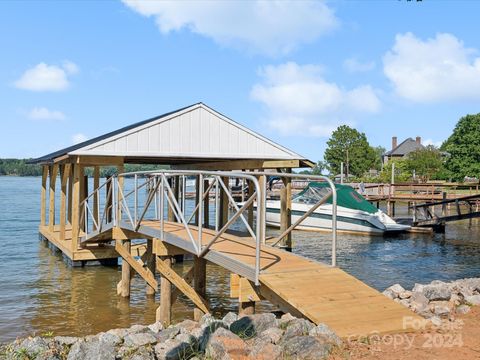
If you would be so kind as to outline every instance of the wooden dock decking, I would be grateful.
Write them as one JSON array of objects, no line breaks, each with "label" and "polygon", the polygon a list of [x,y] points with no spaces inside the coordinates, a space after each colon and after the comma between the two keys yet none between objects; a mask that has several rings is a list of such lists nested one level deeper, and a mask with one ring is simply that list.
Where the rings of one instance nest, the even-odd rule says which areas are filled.
[{"label": "wooden dock decking", "polygon": [[[277,248],[264,245],[261,250],[260,265],[260,285],[256,290],[259,297],[268,299],[284,311],[303,316],[315,323],[325,323],[342,337],[366,335],[376,333],[399,332],[413,330],[404,326],[405,318],[420,318],[408,309],[384,296],[376,290],[338,268],[332,267]],[[250,237],[243,237],[224,233],[212,246],[205,259],[221,266],[232,272],[252,280],[254,276],[255,262],[255,245]],[[165,222],[165,242],[192,253],[193,248],[187,232],[183,225],[172,222]],[[160,242],[160,221],[144,221],[135,236],[152,238]],[[202,241],[205,246],[215,235],[214,230],[202,228]],[[120,228],[134,236],[133,229],[127,222],[121,222]],[[198,236],[197,227],[191,226],[190,230],[194,238]],[[88,241],[95,241],[94,237]]]}]

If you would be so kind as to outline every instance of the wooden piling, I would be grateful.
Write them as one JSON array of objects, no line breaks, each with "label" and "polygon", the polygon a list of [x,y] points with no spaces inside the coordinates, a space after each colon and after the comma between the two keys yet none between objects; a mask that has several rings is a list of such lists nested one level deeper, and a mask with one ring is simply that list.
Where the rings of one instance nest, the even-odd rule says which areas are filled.
[{"label": "wooden piling", "polygon": [[71,250],[73,254],[73,252],[78,249],[78,241],[80,226],[80,173],[83,173],[83,166],[76,164],[73,170],[73,176],[72,199],[72,246]]},{"label": "wooden piling", "polygon": [[[146,256],[147,267],[152,273],[155,278],[156,268],[156,257],[154,253],[153,252],[153,240],[151,239],[147,239],[147,243]],[[147,283],[146,286],[146,295],[149,296],[154,296],[155,294],[156,289],[155,289]]]},{"label": "wooden piling", "polygon": [[70,175],[70,164],[66,164],[61,166],[60,171],[61,177],[61,187],[60,210],[60,240],[65,240],[65,236],[67,216],[66,211],[67,190],[67,186]]},{"label": "wooden piling", "polygon": [[46,224],[46,209],[47,189],[48,168],[49,167],[45,165],[43,166],[42,167],[42,179],[41,200],[40,221],[40,226],[45,226]]},{"label": "wooden piling", "polygon": [[[194,289],[197,294],[203,298],[207,297],[206,296],[206,259],[195,256],[194,259]],[[199,321],[201,317],[205,314],[202,310],[195,306],[194,311],[194,320]]]},{"label": "wooden piling", "polygon": [[[162,276],[160,284],[160,305],[157,309],[156,314],[156,320],[161,322],[164,326],[168,326],[171,324],[172,304],[172,289],[170,281],[166,277]],[[172,264],[172,256],[161,256],[158,260],[163,262],[166,267],[171,268]]]},{"label": "wooden piling", "polygon": [[[119,295],[122,297],[127,298],[125,297],[130,297],[131,279],[131,267],[125,259],[123,259],[122,262],[122,269],[121,273],[122,275],[121,279]],[[131,240],[116,240],[118,241],[122,241],[123,245],[122,245],[129,254],[131,250]]]},{"label": "wooden piling", "polygon": [[[228,222],[229,206],[229,201],[227,193],[224,191],[222,187],[220,187],[220,219],[219,228],[221,228]],[[229,178],[227,177],[222,177],[221,180],[223,182],[227,189],[229,189]]]}]

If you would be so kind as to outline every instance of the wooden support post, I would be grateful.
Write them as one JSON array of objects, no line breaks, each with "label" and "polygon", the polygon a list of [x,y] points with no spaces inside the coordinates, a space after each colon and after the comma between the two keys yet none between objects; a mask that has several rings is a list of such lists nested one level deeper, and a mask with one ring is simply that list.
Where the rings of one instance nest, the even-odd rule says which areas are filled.
[{"label": "wooden support post", "polygon": [[231,274],[230,279],[230,297],[237,297],[239,302],[239,310],[238,308],[239,315],[250,315],[255,313],[255,302],[262,300],[258,291],[254,284],[247,279],[236,274]]},{"label": "wooden support post", "polygon": [[80,173],[83,173],[83,166],[76,164],[73,169],[72,208],[72,253],[78,249],[78,240],[80,229]]},{"label": "wooden support post", "polygon": [[[209,226],[210,221],[209,220],[209,203],[210,199],[209,198],[209,194],[207,194],[204,200],[203,205],[204,206],[203,211],[203,215],[204,217],[203,222],[203,226],[206,228],[210,227]],[[204,181],[204,185],[203,187],[205,191],[207,189],[209,185],[209,181],[205,179]]]},{"label": "wooden support post", "polygon": [[[94,201],[93,208],[93,216],[97,224],[98,224],[99,220],[99,193],[95,191],[93,198],[93,203]],[[100,167],[98,166],[94,166],[93,177],[93,190],[99,189],[98,188],[100,184],[99,178],[100,174]]]},{"label": "wooden support post", "polygon": [[[157,309],[156,314],[156,320],[161,322],[165,327],[170,325],[171,321],[172,305],[172,287],[170,281],[166,277],[162,275],[160,285],[160,305]],[[166,268],[171,268],[172,262],[172,256],[163,256],[158,259]]]},{"label": "wooden support post", "polygon": [[266,175],[260,175],[259,177],[260,193],[257,200],[257,211],[259,211],[260,215],[259,220],[261,224],[263,224],[264,225],[260,227],[260,229],[262,233],[258,234],[255,235],[259,236],[262,240],[264,244],[265,242],[265,222],[266,208],[265,210],[266,204],[266,198],[267,194],[266,187]]},{"label": "wooden support post", "polygon": [[394,200],[392,203],[392,217],[395,217],[395,206],[396,202]]},{"label": "wooden support post", "polygon": [[70,170],[71,164],[66,164],[61,166],[60,170],[61,176],[61,190],[60,213],[60,240],[65,240],[66,224],[67,218],[66,209],[67,187],[68,180],[70,176]]},{"label": "wooden support post", "polygon": [[[85,168],[82,168],[81,176],[80,177],[81,181],[80,190],[80,204],[85,200],[88,195],[88,177],[85,173]],[[87,223],[87,219],[85,217],[85,205],[80,207],[80,212],[81,210],[80,217],[81,221],[80,222],[80,228],[84,230],[85,230],[85,224]]]},{"label": "wooden support post", "polygon": [[41,200],[40,222],[41,227],[46,225],[46,208],[47,190],[47,186],[48,170],[48,166],[44,165],[42,167],[42,179]]},{"label": "wooden support post", "polygon": [[56,181],[58,170],[58,164],[53,164],[55,165],[51,165],[49,170],[50,180],[49,205],[49,222],[48,220],[49,227],[49,231],[53,232],[55,223],[55,191]]},{"label": "wooden support post", "polygon": [[447,210],[445,202],[447,199],[447,194],[448,193],[444,192],[442,194],[442,200],[444,203],[442,205],[442,217],[445,217],[447,212]]},{"label": "wooden support post", "polygon": [[[202,258],[196,257],[194,259],[194,289],[197,294],[203,298],[207,297],[206,296],[206,260]],[[199,308],[195,306],[194,313],[194,320],[199,321],[201,317],[206,313]]]},{"label": "wooden support post", "polygon": [[[292,209],[291,200],[291,178],[285,177],[281,179],[283,180],[284,186],[281,190],[280,196],[281,198],[280,217],[281,215],[280,224],[280,232],[282,233],[286,230],[291,226],[291,207]],[[292,241],[291,232],[282,239],[282,246],[288,251],[292,251]],[[287,172],[291,173],[291,169],[287,169]]]},{"label": "wooden support post", "polygon": [[[219,220],[220,218],[219,228],[221,228],[228,222],[229,208],[229,201],[227,193],[226,193],[222,187],[220,187],[220,215]],[[222,180],[224,184],[227,189],[229,189],[229,178],[227,177],[221,177],[221,182]]]},{"label": "wooden support post", "polygon": [[[154,253],[153,255],[153,240],[151,239],[147,239],[147,243],[146,256],[147,267],[152,273],[155,278],[156,266],[156,257]],[[155,289],[147,283],[146,288],[146,292],[147,296],[154,296],[155,294],[156,289]],[[158,241],[160,240],[155,240]]]},{"label": "wooden support post", "polygon": [[390,216],[391,216],[391,203],[388,199],[387,204],[387,215]]},{"label": "wooden support post", "polygon": [[[120,204],[121,195],[120,192],[121,189],[123,193],[124,185],[124,177],[122,176],[118,176],[118,184],[119,190],[117,193],[117,204]],[[118,205],[117,214],[117,220],[118,222],[121,221],[122,215],[121,207],[119,206]],[[121,165],[117,165],[117,173],[120,174],[124,172],[124,166],[122,163]]]},{"label": "wooden support post", "polygon": [[72,224],[72,210],[73,212],[72,203],[73,192],[74,174],[73,175],[75,164],[71,164],[68,181],[68,186],[67,207],[67,211],[68,213],[67,218],[69,223]]},{"label": "wooden support post", "polygon": [[[117,287],[117,291],[121,297],[130,297],[131,277],[131,265],[127,262],[125,258],[122,258],[122,275],[120,284],[119,289]],[[131,240],[116,240],[124,242],[122,245],[129,254],[131,250]]]}]

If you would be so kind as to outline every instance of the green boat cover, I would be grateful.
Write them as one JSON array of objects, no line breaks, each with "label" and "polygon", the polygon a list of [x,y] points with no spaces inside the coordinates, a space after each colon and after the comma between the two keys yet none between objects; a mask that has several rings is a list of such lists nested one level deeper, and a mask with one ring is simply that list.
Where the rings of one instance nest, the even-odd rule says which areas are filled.
[{"label": "green boat cover", "polygon": [[[378,212],[377,208],[369,202],[360,194],[350,186],[341,184],[335,184],[337,195],[337,205],[342,207],[364,211],[372,214]],[[299,203],[309,204],[313,205],[323,198],[330,189],[329,183],[324,182],[312,182],[296,196],[293,197],[292,201]],[[331,204],[333,199],[329,197],[327,203]]]}]

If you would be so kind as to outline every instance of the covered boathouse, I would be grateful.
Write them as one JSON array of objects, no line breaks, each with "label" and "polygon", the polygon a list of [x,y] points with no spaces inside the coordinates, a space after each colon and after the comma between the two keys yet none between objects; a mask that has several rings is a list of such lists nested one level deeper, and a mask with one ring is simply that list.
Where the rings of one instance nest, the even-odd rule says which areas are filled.
[{"label": "covered boathouse", "polygon": [[[282,311],[306,318],[317,324],[327,323],[340,337],[409,330],[404,323],[406,316],[415,319],[416,315],[335,266],[336,240],[336,189],[331,180],[324,177],[292,174],[290,169],[312,166],[312,162],[231,120],[201,102],[115,131],[34,160],[43,166],[40,234],[76,265],[92,260],[122,259],[121,279],[116,287],[119,296],[130,297],[131,277],[136,274],[145,280],[145,293],[151,296],[160,291],[160,303],[155,317],[165,325],[171,322],[172,303],[182,294],[194,304],[193,315],[196,320],[210,311],[206,291],[206,265],[209,261],[231,272],[230,296],[238,299],[240,314],[254,313],[256,301],[268,300]],[[309,259],[277,247],[291,248],[291,232],[310,213],[330,199],[332,203],[332,266]],[[295,178],[328,182],[328,191],[309,211],[291,223],[291,180]],[[265,234],[266,187],[266,169],[275,169],[281,181],[280,235],[267,241]],[[169,170],[124,174],[124,165],[129,163],[169,165]],[[192,267],[182,275],[171,268],[173,256],[187,254],[193,257]],[[117,166],[118,175],[100,182],[100,166]],[[231,179],[241,181],[242,202],[234,201]],[[194,200],[186,203],[186,180],[194,178]],[[93,189],[88,191],[86,168],[93,168]],[[230,231],[234,223],[240,223],[245,231]],[[58,210],[55,196],[58,188],[60,192]]]}]

